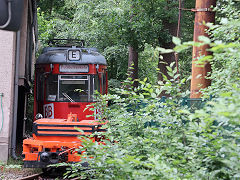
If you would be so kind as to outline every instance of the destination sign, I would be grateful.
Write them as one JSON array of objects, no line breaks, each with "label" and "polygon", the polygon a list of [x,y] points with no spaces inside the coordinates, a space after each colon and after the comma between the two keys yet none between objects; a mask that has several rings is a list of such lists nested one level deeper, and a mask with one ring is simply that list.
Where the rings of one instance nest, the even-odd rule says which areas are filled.
[{"label": "destination sign", "polygon": [[88,73],[89,71],[89,66],[87,65],[60,65],[59,70],[61,72],[69,72],[69,73],[73,72]]}]

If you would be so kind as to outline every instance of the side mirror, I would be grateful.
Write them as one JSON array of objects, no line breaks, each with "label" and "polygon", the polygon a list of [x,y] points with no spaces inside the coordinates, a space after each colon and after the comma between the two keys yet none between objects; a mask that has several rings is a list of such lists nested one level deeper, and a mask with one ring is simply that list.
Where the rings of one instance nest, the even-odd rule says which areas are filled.
[{"label": "side mirror", "polygon": [[44,116],[40,113],[36,114],[35,118],[36,120],[44,118],[42,117]]},{"label": "side mirror", "polygon": [[0,0],[0,29],[12,31],[18,31],[20,28],[21,23],[22,19],[23,10],[24,0]]}]

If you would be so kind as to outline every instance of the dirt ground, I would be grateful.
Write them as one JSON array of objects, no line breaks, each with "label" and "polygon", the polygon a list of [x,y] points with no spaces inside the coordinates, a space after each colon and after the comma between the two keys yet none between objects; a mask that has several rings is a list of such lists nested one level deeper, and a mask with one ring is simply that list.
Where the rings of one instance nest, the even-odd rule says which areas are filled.
[{"label": "dirt ground", "polygon": [[34,174],[42,172],[41,171],[41,169],[25,168],[16,168],[18,169],[11,168],[7,169],[3,167],[0,166],[0,179],[3,180],[14,180]]}]

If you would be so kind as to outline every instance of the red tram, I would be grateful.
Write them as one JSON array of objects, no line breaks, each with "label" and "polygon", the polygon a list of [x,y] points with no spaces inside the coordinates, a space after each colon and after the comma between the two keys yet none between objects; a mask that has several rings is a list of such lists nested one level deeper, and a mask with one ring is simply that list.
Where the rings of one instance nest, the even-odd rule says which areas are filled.
[{"label": "red tram", "polygon": [[[33,137],[23,140],[23,145],[24,167],[33,167],[44,168],[48,165],[60,162],[76,162],[81,161],[77,151],[77,147],[81,146],[81,140],[77,137],[80,135],[86,136],[91,134],[96,131],[104,131],[101,127],[102,125],[95,116],[87,116],[94,114],[89,109],[85,110],[87,106],[91,105],[95,100],[95,90],[106,95],[108,86],[107,75],[107,66],[106,59],[94,49],[81,46],[63,46],[59,47],[49,47],[45,48],[37,60],[35,67],[34,109],[35,119],[33,125]],[[96,141],[93,137],[92,141]],[[76,129],[81,129],[81,132]]]}]

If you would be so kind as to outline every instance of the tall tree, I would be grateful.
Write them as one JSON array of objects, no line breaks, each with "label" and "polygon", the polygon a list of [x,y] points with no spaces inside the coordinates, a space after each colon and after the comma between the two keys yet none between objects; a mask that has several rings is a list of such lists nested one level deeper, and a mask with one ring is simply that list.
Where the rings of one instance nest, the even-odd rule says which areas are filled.
[{"label": "tall tree", "polygon": [[[129,51],[128,49],[129,54],[128,63],[128,76],[131,80],[135,80],[138,79],[138,53],[136,49],[134,47],[130,46],[129,47]],[[138,86],[138,82],[136,81],[134,81],[133,86],[133,87],[137,87]]]},{"label": "tall tree", "polygon": [[[44,18],[52,24],[53,30],[42,31],[43,34],[48,33],[47,37],[64,38],[80,38],[86,40],[88,45],[97,47],[102,52],[106,55],[108,63],[111,65],[109,69],[109,74],[116,78],[122,79],[126,77],[125,75],[129,66],[134,64],[134,69],[137,69],[137,59],[145,49],[145,45],[149,44],[154,47],[159,46],[169,48],[173,47],[171,41],[175,31],[178,11],[177,6],[177,1],[157,0],[93,0],[89,1],[81,0],[64,0],[64,3],[55,8],[55,1],[54,1],[50,20],[48,17],[49,14],[43,0],[41,0],[42,4],[41,11]],[[166,56],[163,60],[170,62],[174,61],[174,57],[171,55],[163,55]],[[135,71],[135,76],[132,76],[133,79],[137,78],[137,74]],[[118,76],[113,76],[117,69]],[[128,64],[128,58],[131,58]],[[127,52],[133,53],[128,55]],[[161,70],[165,74],[164,69]]]}]

